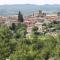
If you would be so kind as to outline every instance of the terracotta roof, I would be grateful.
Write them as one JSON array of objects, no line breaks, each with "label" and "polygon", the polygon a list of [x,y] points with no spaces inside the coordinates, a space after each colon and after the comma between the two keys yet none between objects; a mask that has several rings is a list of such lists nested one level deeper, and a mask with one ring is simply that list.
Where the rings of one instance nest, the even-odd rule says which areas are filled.
[{"label": "terracotta roof", "polygon": [[58,16],[46,16],[46,19],[51,20],[57,20]]}]

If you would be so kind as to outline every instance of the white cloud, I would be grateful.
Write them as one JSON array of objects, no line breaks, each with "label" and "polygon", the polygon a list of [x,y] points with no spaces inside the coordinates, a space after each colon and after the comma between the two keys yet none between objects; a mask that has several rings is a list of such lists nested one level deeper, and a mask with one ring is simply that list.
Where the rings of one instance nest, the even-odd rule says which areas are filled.
[{"label": "white cloud", "polygon": [[60,4],[60,0],[0,0],[0,4]]}]

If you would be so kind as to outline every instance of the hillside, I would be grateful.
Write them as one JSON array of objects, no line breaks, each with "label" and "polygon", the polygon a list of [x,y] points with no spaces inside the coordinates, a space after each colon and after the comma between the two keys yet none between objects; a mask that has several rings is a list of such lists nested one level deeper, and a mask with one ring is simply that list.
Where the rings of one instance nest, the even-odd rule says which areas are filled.
[{"label": "hillside", "polygon": [[16,4],[14,5],[0,5],[0,15],[13,15],[18,13],[18,11],[20,11],[24,14],[26,14],[27,12],[27,14],[32,12],[35,11],[41,10],[46,11],[55,11],[53,12],[58,11],[60,11],[60,5],[47,5],[49,4],[43,5],[39,5],[27,4]]}]

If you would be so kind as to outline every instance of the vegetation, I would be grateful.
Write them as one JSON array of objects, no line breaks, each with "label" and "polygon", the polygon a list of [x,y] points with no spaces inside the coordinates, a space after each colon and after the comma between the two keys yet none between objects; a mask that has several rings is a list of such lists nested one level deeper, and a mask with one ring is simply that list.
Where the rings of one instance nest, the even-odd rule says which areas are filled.
[{"label": "vegetation", "polygon": [[57,15],[60,16],[60,12],[58,12]]},{"label": "vegetation", "polygon": [[21,12],[19,10],[18,16],[18,20],[19,22],[23,22],[23,16]]},{"label": "vegetation", "polygon": [[42,26],[45,28],[43,29],[47,31],[45,32],[57,32],[55,31],[60,30],[60,22],[56,21],[52,21],[54,22],[48,24],[44,23]]},{"label": "vegetation", "polygon": [[48,59],[53,58],[55,60],[60,60],[60,34],[56,33],[58,34],[52,34],[54,35],[50,34],[38,34],[40,35],[33,33],[33,32],[37,32],[38,28],[37,27],[33,27],[32,32],[31,34],[29,35],[26,34],[26,27],[23,23],[19,23],[17,26],[13,23],[11,27],[3,26],[0,27],[0,60],[10,59],[11,60],[50,60]]}]

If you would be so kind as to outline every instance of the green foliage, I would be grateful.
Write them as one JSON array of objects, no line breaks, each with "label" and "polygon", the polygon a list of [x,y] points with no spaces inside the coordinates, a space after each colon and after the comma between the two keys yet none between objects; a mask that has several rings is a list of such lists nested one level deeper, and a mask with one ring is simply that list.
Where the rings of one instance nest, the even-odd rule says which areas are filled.
[{"label": "green foliage", "polygon": [[[15,42],[13,43],[12,44],[13,40],[13,38],[12,33],[9,28],[4,26],[5,27],[0,27],[0,59],[2,60],[8,57],[9,57],[9,56],[13,51],[15,49],[16,43]],[[11,41],[12,41],[12,42],[11,42]]]},{"label": "green foliage", "polygon": [[56,30],[60,30],[60,24],[56,24],[55,27]]},{"label": "green foliage", "polygon": [[[57,33],[56,35],[52,34],[54,35],[50,34],[40,34],[38,35],[33,33],[33,32],[37,32],[38,28],[36,27],[34,27],[34,28],[31,35],[30,35],[26,37],[26,27],[23,23],[19,23],[15,28],[15,26],[14,24],[12,28],[14,29],[10,29],[9,27],[5,26],[1,26],[0,29],[0,60],[5,60],[3,59],[9,58],[11,60],[47,60],[51,58],[51,57],[57,59],[55,60],[60,60],[60,34]],[[14,31],[16,32],[13,32]]]},{"label": "green foliage", "polygon": [[36,32],[38,29],[37,25],[36,27],[35,25],[32,29],[32,31]]},{"label": "green foliage", "polygon": [[17,30],[15,23],[12,23],[12,26],[9,27],[11,31],[12,30],[14,32],[16,32],[16,28]]}]

